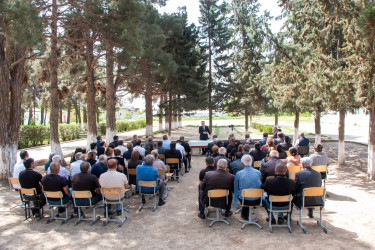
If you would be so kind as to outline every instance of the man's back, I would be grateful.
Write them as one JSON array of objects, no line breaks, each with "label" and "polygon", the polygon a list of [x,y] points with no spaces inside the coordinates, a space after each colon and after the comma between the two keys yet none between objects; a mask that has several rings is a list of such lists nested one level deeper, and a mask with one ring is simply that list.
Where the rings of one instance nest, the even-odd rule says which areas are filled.
[{"label": "man's back", "polygon": [[157,150],[158,150],[158,154],[165,154],[166,150],[166,149],[162,147],[158,147]]},{"label": "man's back", "polygon": [[[66,195],[64,191],[64,187],[68,186],[66,185],[68,184],[66,179],[62,177],[57,174],[52,174],[54,173],[45,175],[41,181],[44,191],[61,191],[63,195],[62,199],[63,198],[66,196]],[[52,200],[59,200],[61,199],[54,198],[49,199]]]},{"label": "man's back", "polygon": [[234,175],[235,175],[240,171],[244,169],[241,162],[241,159],[239,159],[234,161],[229,164],[229,172]]},{"label": "man's back", "polygon": [[91,192],[94,197],[95,193],[95,189],[100,187],[99,184],[98,179],[95,175],[88,173],[82,173],[82,172],[72,177],[72,184],[73,190],[80,191],[84,191],[88,190],[91,191]]},{"label": "man's back", "polygon": [[[282,196],[292,194],[293,196],[296,192],[296,184],[294,181],[283,175],[283,176],[278,175],[274,177],[276,178],[269,179],[263,184],[263,188],[266,193],[267,191],[268,197],[271,195]],[[277,206],[284,206],[288,205],[288,203],[277,203]]]},{"label": "man's back", "polygon": [[227,173],[223,170],[217,170],[215,171],[210,171],[205,173],[205,178],[203,184],[202,190],[209,191],[207,190],[218,189],[227,189],[231,191],[233,191],[234,187],[234,175],[229,173]]},{"label": "man's back", "polygon": [[261,179],[261,175],[260,171],[255,169],[251,167],[246,167],[239,171],[238,171],[235,177],[234,187],[235,197],[235,203],[240,196],[241,198],[241,193],[243,189],[257,189],[261,188],[261,184],[260,179]]},{"label": "man's back", "polygon": [[215,163],[215,167],[216,167],[218,162],[220,159],[224,159],[227,160],[227,163],[229,167],[230,161],[225,155],[218,155],[218,156],[214,158]]},{"label": "man's back", "polygon": [[190,153],[191,151],[190,145],[186,142],[184,141],[182,141],[181,144],[184,148],[185,150],[185,152]]},{"label": "man's back", "polygon": [[41,188],[39,184],[39,183],[42,179],[42,175],[39,173],[33,170],[29,170],[28,169],[21,171],[18,178],[19,178],[20,184],[22,188],[36,188],[36,190],[38,194],[41,193]]},{"label": "man's back", "polygon": [[82,160],[78,160],[74,162],[73,162],[70,167],[70,176],[74,176],[74,175],[79,173],[81,172],[80,167],[80,166],[83,161]]},{"label": "man's back", "polygon": [[138,145],[134,147],[134,150],[138,150],[140,155],[143,156],[145,156],[145,152],[146,150],[140,146]]},{"label": "man's back", "polygon": [[261,169],[261,173],[262,177],[261,179],[262,183],[266,183],[265,182],[267,178],[267,177],[271,176],[275,176],[275,168],[278,163],[284,163],[276,157],[271,157],[268,161],[268,162],[263,165]]},{"label": "man's back", "polygon": [[309,146],[309,139],[308,139],[305,137],[301,137],[299,140],[298,146]]},{"label": "man's back", "polygon": [[168,150],[170,147],[170,143],[172,143],[168,140],[163,140],[162,145],[162,147]]},{"label": "man's back", "polygon": [[99,178],[101,174],[102,174],[108,171],[108,167],[105,165],[101,163],[96,163],[98,164],[94,164],[91,169],[91,174],[95,175],[97,179],[98,178]]},{"label": "man's back", "polygon": [[[146,181],[156,181],[156,188],[158,185],[157,179],[159,176],[158,172],[156,168],[150,165],[144,164],[140,165],[139,165],[136,170],[137,186],[138,188],[138,182],[139,180]],[[143,188],[141,189],[147,192],[153,192],[153,188]]]},{"label": "man's back", "polygon": [[[310,167],[308,167],[297,173],[296,174],[296,193],[297,191],[296,198],[296,204],[301,205],[302,205],[302,193],[304,188],[317,187],[321,187],[322,182],[321,175],[320,173],[314,170]],[[315,205],[316,204],[322,204],[321,199],[316,199],[315,197],[311,197],[306,200],[307,204]]]},{"label": "man's back", "polygon": [[[100,182],[101,187],[108,188],[119,188],[122,190],[121,197],[123,197],[125,192],[125,184],[127,184],[128,183],[127,178],[123,173],[117,172],[117,171],[113,169],[109,169],[109,170],[101,175],[99,179],[99,184]],[[105,198],[110,199],[116,200],[119,198],[118,195],[109,195]]]}]

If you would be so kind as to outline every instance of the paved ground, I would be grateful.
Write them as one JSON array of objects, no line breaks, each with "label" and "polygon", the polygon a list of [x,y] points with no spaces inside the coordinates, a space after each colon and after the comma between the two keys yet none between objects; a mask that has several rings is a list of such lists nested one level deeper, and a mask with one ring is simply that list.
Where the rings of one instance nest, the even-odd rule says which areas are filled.
[{"label": "paved ground", "polygon": [[[304,234],[296,224],[297,212],[293,216],[291,235],[286,229],[275,229],[273,234],[270,233],[265,220],[266,216],[265,210],[261,208],[255,210],[255,216],[265,229],[259,229],[254,226],[248,226],[242,230],[238,214],[232,216],[227,220],[232,224],[217,223],[210,229],[209,221],[198,219],[197,187],[199,171],[204,167],[204,157],[194,155],[192,162],[192,171],[184,176],[179,184],[172,182],[168,185],[175,187],[166,200],[167,204],[153,212],[149,209],[145,209],[138,213],[136,211],[139,205],[139,198],[135,196],[124,202],[131,205],[127,220],[120,229],[113,221],[103,228],[100,221],[91,227],[86,221],[74,227],[74,219],[62,226],[58,221],[45,225],[46,218],[39,222],[34,219],[27,221],[23,221],[23,210],[19,208],[8,210],[11,206],[19,202],[19,196],[14,192],[10,192],[6,182],[0,184],[0,249],[101,249],[105,248],[126,249],[275,249],[375,249],[375,243],[373,238],[375,215],[375,185],[365,181],[365,175],[363,167],[367,165],[367,156],[366,147],[347,143],[347,166],[338,168],[336,164],[337,150],[336,143],[324,143],[324,149],[330,158],[330,171],[327,189],[330,196],[327,201],[323,220],[328,230],[328,235],[313,222],[306,222],[307,234]],[[174,136],[185,135],[188,139],[195,138],[196,128],[184,128],[174,132]],[[103,210],[99,208],[99,214],[103,215]],[[46,209],[47,216],[50,211]]]}]

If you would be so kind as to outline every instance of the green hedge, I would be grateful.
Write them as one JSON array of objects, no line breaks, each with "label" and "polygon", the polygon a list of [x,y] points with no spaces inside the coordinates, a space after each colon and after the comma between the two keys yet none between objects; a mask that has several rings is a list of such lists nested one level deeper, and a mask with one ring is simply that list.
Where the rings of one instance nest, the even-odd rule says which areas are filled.
[{"label": "green hedge", "polygon": [[[49,126],[39,125],[21,125],[20,129],[19,138],[18,148],[26,148],[30,146],[35,146],[44,144],[45,142],[49,143],[49,138],[50,130]],[[59,135],[62,141],[78,139],[79,135],[80,129],[78,125],[70,124],[59,124]]]},{"label": "green hedge", "polygon": [[265,125],[258,123],[253,122],[252,124],[252,128],[260,130],[261,132],[265,132],[269,134],[272,134],[273,132],[273,127],[270,125]]},{"label": "green hedge", "polygon": [[[122,120],[116,121],[116,132],[121,133],[119,132],[124,132],[138,129],[147,127],[146,126],[146,120],[144,119],[140,120],[134,121],[124,121]],[[98,131],[99,131],[101,135],[105,135],[106,131],[106,124],[104,123],[100,123],[99,126]]]}]

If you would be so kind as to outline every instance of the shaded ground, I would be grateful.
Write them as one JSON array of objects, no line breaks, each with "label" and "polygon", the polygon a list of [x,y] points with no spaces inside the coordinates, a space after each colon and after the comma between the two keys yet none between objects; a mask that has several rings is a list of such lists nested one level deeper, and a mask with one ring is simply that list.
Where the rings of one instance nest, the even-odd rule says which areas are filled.
[{"label": "shaded ground", "polygon": [[[375,216],[373,212],[375,208],[375,197],[374,184],[365,181],[366,177],[364,170],[367,163],[367,147],[347,143],[347,165],[338,169],[336,163],[336,154],[337,148],[335,143],[323,144],[331,160],[329,177],[327,187],[329,195],[324,213],[324,223],[328,230],[328,235],[313,222],[306,222],[307,234],[303,234],[302,230],[296,225],[297,213],[293,215],[292,227],[293,233],[289,233],[287,229],[277,229],[271,234],[265,221],[266,213],[264,209],[255,209],[255,216],[265,229],[261,230],[254,226],[248,226],[241,230],[241,224],[236,221],[241,218],[239,214],[231,216],[228,220],[231,224],[217,223],[210,229],[208,220],[202,220],[197,217],[198,211],[197,192],[198,176],[200,169],[204,168],[204,157],[194,155],[192,161],[193,168],[190,173],[184,175],[180,183],[172,182],[168,185],[175,187],[170,193],[166,200],[167,204],[153,212],[149,209],[145,209],[138,213],[139,199],[137,195],[124,202],[131,205],[127,220],[120,229],[116,223],[111,222],[104,228],[99,221],[91,227],[88,222],[81,222],[78,226],[74,226],[75,217],[63,226],[58,221],[45,225],[46,218],[39,222],[34,219],[27,221],[23,221],[23,211],[20,207],[9,211],[9,207],[20,202],[17,193],[10,192],[7,183],[3,182],[0,187],[0,249],[20,249],[39,248],[48,249],[57,248],[80,249],[92,248],[97,249],[101,248],[164,249],[227,249],[264,248],[279,249],[283,248],[296,249],[371,249],[375,248],[373,237]],[[197,128],[184,128],[174,132],[173,138],[184,134],[187,140],[197,138]],[[50,209],[45,209],[48,217]],[[103,210],[99,209],[99,215],[103,214]]]}]

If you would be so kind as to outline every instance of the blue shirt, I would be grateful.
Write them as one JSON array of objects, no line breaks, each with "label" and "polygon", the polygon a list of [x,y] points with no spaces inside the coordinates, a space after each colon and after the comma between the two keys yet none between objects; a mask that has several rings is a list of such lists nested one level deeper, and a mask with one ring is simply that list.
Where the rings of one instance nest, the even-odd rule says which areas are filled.
[{"label": "blue shirt", "polygon": [[168,140],[163,140],[162,147],[166,149],[170,149],[170,143],[172,143]]},{"label": "blue shirt", "polygon": [[[158,185],[158,184],[157,178],[159,177],[158,170],[154,167],[150,165],[143,163],[142,165],[138,165],[136,169],[136,174],[137,188],[139,191],[138,182],[139,180],[146,181],[156,181],[156,189]],[[148,192],[152,192],[154,191],[153,188],[147,187],[143,188],[142,187],[142,191]]]},{"label": "blue shirt", "polygon": [[[237,208],[237,200],[242,198],[241,194],[243,189],[259,189],[261,186],[261,175],[260,171],[255,169],[251,167],[245,167],[244,169],[238,172],[237,173],[235,177],[234,186],[234,192],[235,196],[234,203],[234,208]],[[256,200],[256,198],[248,198],[245,200]]]},{"label": "blue shirt", "polygon": [[108,171],[108,167],[105,165],[101,163],[97,163],[93,165],[91,169],[91,174],[95,175],[99,180],[100,175]]},{"label": "blue shirt", "polygon": [[100,148],[100,142],[102,141],[98,140],[97,139],[96,146],[97,144],[97,149]]},{"label": "blue shirt", "polygon": [[306,138],[306,137],[303,137],[299,138],[299,141],[298,146],[309,146],[309,139]]},{"label": "blue shirt", "polygon": [[124,158],[126,159],[130,159],[131,157],[131,155],[133,150],[127,150],[129,151],[125,151],[123,155]]},{"label": "blue shirt", "polygon": [[259,142],[261,146],[265,145],[267,141],[267,137],[264,137],[264,138],[259,141]]}]

